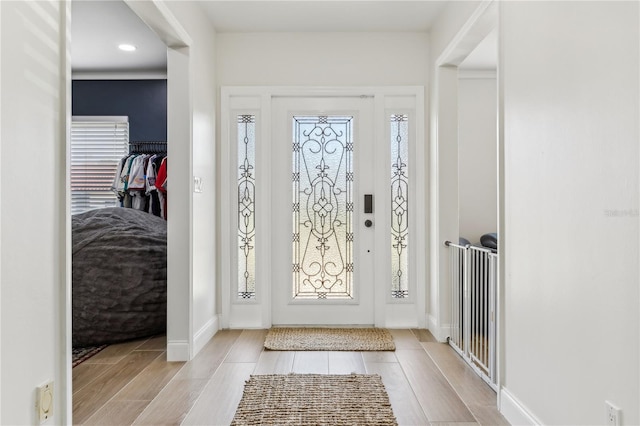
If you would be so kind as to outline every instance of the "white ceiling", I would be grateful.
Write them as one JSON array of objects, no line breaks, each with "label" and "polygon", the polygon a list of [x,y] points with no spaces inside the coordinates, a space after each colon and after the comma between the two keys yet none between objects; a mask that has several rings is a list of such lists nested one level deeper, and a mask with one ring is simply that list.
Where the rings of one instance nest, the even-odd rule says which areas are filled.
[{"label": "white ceiling", "polygon": [[[209,0],[199,2],[205,12],[218,32],[374,32],[378,31],[399,32],[428,32],[447,1],[417,0],[410,1],[398,0],[293,0],[283,1],[261,0]],[[72,0],[72,67],[74,74],[162,72],[166,71],[166,47],[122,0]],[[460,66],[470,69],[494,69],[497,61],[497,38],[494,30]],[[122,43],[134,44],[138,48],[136,52],[123,52],[116,47]]]},{"label": "white ceiling", "polygon": [[[73,0],[72,6],[71,43],[72,69],[74,73],[93,72],[154,72],[166,70],[166,47],[158,38],[123,1],[88,1]],[[124,43],[134,44],[138,49],[134,52],[124,52],[118,49],[118,45]]]},{"label": "white ceiling", "polygon": [[218,32],[367,32],[384,31],[399,32],[428,31],[437,16],[447,1],[421,0],[406,1],[400,0],[337,0],[277,1],[266,0],[258,1],[245,1],[213,0],[200,3]]}]

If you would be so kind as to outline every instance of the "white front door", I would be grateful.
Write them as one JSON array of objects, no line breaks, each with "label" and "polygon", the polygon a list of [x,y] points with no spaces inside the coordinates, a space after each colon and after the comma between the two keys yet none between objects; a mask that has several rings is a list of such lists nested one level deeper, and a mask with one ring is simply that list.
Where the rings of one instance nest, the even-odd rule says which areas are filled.
[{"label": "white front door", "polygon": [[221,210],[222,306],[222,328],[268,327],[274,325],[372,325],[384,327],[424,327],[426,323],[426,208],[426,157],[423,126],[423,87],[379,88],[310,88],[233,87],[222,89],[222,140],[228,141],[221,145],[222,206]]},{"label": "white front door", "polygon": [[[280,97],[272,101],[272,147],[271,151],[272,193],[271,243],[272,251],[272,322],[277,325],[290,324],[374,324],[375,265],[374,214],[364,212],[364,194],[375,194],[374,173],[375,142],[373,124],[373,98],[320,98]],[[371,222],[369,228],[364,224],[367,219]]]}]

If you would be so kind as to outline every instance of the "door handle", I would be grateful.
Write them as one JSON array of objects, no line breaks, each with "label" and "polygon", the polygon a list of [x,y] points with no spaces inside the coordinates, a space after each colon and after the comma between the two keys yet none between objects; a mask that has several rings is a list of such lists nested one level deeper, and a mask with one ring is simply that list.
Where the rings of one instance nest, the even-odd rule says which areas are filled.
[{"label": "door handle", "polygon": [[369,214],[373,213],[373,194],[365,194],[364,197],[364,213],[368,213]]},{"label": "door handle", "polygon": [[373,223],[371,220],[367,219],[364,223],[366,227],[370,227],[374,224]]}]

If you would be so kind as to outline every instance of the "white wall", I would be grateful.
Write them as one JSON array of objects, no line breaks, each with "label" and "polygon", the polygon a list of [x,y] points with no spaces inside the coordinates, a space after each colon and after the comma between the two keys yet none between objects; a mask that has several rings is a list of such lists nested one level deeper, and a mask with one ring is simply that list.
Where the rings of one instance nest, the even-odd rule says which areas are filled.
[{"label": "white wall", "polygon": [[[187,361],[193,356],[192,295],[192,235],[193,225],[191,220],[193,208],[192,185],[192,105],[190,65],[190,50],[188,46],[194,42],[182,24],[164,1],[146,2],[126,0],[128,5],[159,37],[167,46],[167,107],[168,175],[171,182],[168,187],[167,236],[167,354],[168,361]],[[187,3],[183,3],[183,7],[192,7]]]},{"label": "white wall", "polygon": [[[429,200],[431,216],[429,230],[430,252],[429,259],[430,271],[428,317],[429,328],[438,340],[444,341],[449,334],[450,316],[450,294],[447,270],[448,255],[447,248],[443,244],[445,240],[456,241],[459,235],[458,202],[458,110],[457,102],[458,74],[456,66],[442,66],[438,61],[444,56],[450,56],[449,47],[470,18],[482,4],[482,1],[455,1],[447,4],[435,22],[429,34],[430,39],[428,71],[432,77],[430,81],[430,157]],[[470,44],[467,48],[466,55],[476,46]]]},{"label": "white wall", "polygon": [[[70,378],[69,339],[65,331],[70,328],[64,306],[69,296],[64,289],[70,289],[70,261],[67,257],[70,233],[67,190],[66,137],[70,71],[68,61],[68,33],[70,4],[55,2],[0,2],[0,57],[1,69],[0,136],[0,204],[2,208],[0,219],[0,281],[3,285],[0,303],[1,348],[0,359],[0,392],[0,424],[37,424],[35,413],[35,387],[54,379],[54,415],[46,424],[70,424],[70,398],[64,398],[71,384]],[[189,79],[204,90],[187,98],[195,100],[186,109],[189,124],[186,132],[194,132],[194,153],[199,156],[193,167],[202,176],[206,186],[202,198],[192,202],[197,217],[202,207],[213,210],[215,158],[208,156],[213,151],[215,115],[213,85],[213,32],[204,28],[198,4],[175,5],[176,13],[193,32],[193,74]],[[197,330],[199,323],[214,324],[215,310],[215,260],[213,227],[216,220],[213,216],[210,221],[199,220],[193,228],[200,236],[192,239],[189,232],[183,240],[188,244],[176,245],[175,250],[199,251],[192,269],[190,261],[180,263],[178,267],[187,298],[193,297],[193,318],[187,307],[184,313],[190,330]],[[179,192],[183,177],[182,192],[191,198],[191,158],[190,154],[175,171],[172,190]],[[177,225],[191,229],[191,203],[187,202],[184,216],[175,216]],[[191,153],[191,137],[183,140],[186,151]],[[183,335],[187,341],[194,340],[192,335]],[[193,286],[190,277],[193,269]]]},{"label": "white wall", "polygon": [[502,2],[500,27],[504,118],[506,240],[505,315],[505,375],[501,409],[513,423],[536,421],[546,424],[605,424],[604,401],[608,399],[623,409],[623,425],[640,424],[639,279],[639,89],[639,2]]},{"label": "white wall", "polygon": [[482,235],[491,232],[497,232],[497,85],[494,71],[466,71],[460,70],[458,76],[458,168],[459,234],[473,243],[479,242]]},{"label": "white wall", "polygon": [[221,33],[217,36],[217,76],[219,85],[300,85],[304,86],[377,85],[426,85],[428,76],[427,67],[428,37],[424,33]]},{"label": "white wall", "polygon": [[[217,76],[219,86],[331,86],[421,86],[428,87],[428,37],[426,33],[218,33],[216,42]],[[428,208],[422,208],[426,222]],[[419,186],[427,189],[427,182]]]},{"label": "white wall", "polygon": [[168,4],[181,24],[188,32],[192,40],[189,50],[192,140],[190,170],[176,171],[184,174],[189,181],[184,183],[184,190],[191,192],[193,175],[202,179],[202,192],[194,193],[191,197],[192,207],[191,212],[192,236],[191,241],[192,263],[191,314],[193,341],[192,356],[196,353],[218,329],[216,302],[216,178],[215,133],[216,101],[215,76],[215,31],[198,4],[193,2],[185,3],[173,2]]},{"label": "white wall", "polygon": [[167,173],[171,182],[168,186],[167,213],[167,360],[172,361],[182,361],[191,359],[193,342],[191,301],[192,295],[192,218],[193,202],[191,187],[192,165],[191,81],[189,77],[190,69],[189,47],[168,48],[167,65],[167,127],[168,149]]},{"label": "white wall", "polygon": [[0,423],[8,425],[38,424],[35,413],[35,387],[54,379],[54,416],[45,424],[63,424],[69,421],[64,414],[64,386],[70,360],[65,359],[67,342],[64,332],[64,312],[60,311],[65,286],[68,261],[66,257],[67,227],[66,165],[64,108],[67,85],[66,41],[68,4],[56,2],[0,2],[0,53],[2,69],[0,82],[2,126],[0,130],[1,169],[0,188],[2,210],[0,225],[2,251],[0,256],[2,292],[1,311],[1,408]]},{"label": "white wall", "polygon": [[[2,217],[2,197],[0,197],[0,333],[2,329],[2,260],[2,229],[1,225]],[[0,337],[0,384],[2,384],[2,340]],[[3,55],[0,54],[0,91],[2,88],[2,67]],[[0,385],[0,422],[2,421],[2,386]],[[0,164],[2,164],[2,133],[0,130]],[[0,129],[2,129],[2,103],[0,99]],[[0,26],[2,21],[2,9],[0,6]],[[3,37],[1,30],[0,32],[0,49]],[[2,186],[2,177],[0,172],[0,189]]]},{"label": "white wall", "polygon": [[[198,2],[187,1],[183,2],[163,1],[145,2],[126,0],[128,5],[168,45],[168,138],[170,187],[168,207],[168,272],[167,281],[168,303],[167,332],[167,356],[169,360],[188,360],[194,356],[217,330],[216,294],[215,223],[215,119],[214,60],[215,32]],[[193,176],[201,177],[204,192],[194,194]]]}]

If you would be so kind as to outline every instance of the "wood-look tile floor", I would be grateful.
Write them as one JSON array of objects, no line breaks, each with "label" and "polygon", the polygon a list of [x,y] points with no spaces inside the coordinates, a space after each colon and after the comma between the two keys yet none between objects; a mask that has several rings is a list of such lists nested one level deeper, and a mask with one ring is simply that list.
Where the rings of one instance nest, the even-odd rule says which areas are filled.
[{"label": "wood-look tile floor", "polygon": [[262,350],[267,330],[223,330],[218,333],[191,362],[166,362],[166,338],[160,337],[113,345],[73,369],[73,424],[132,425],[229,425],[241,397],[244,384],[251,374],[319,373],[330,374],[368,373],[381,375],[399,425],[508,425],[496,408],[496,395],[447,344],[437,343],[427,330],[391,330],[397,347],[396,352],[287,352]]}]

